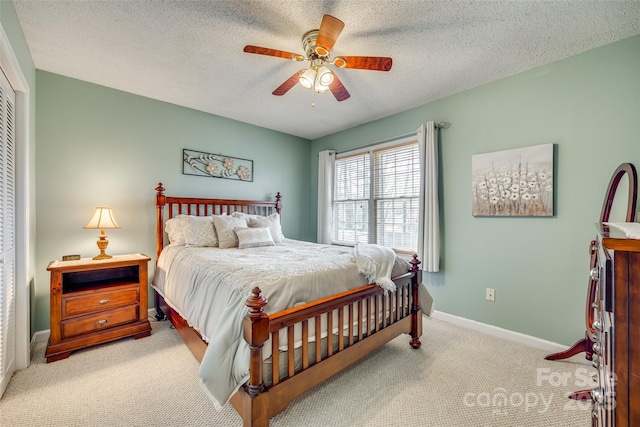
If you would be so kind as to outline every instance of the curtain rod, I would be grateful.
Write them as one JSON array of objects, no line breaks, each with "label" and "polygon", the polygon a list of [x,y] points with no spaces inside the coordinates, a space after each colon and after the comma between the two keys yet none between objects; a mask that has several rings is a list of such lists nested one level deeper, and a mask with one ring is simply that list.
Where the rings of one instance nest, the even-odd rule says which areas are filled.
[{"label": "curtain rod", "polygon": [[[417,131],[413,131],[407,133],[380,140],[372,142],[359,146],[353,148],[349,148],[348,150],[340,152],[336,151],[336,154],[342,154],[358,150],[385,143],[387,143],[407,137],[417,135]],[[441,121],[433,125],[438,129],[446,129],[450,127],[450,123]]]}]

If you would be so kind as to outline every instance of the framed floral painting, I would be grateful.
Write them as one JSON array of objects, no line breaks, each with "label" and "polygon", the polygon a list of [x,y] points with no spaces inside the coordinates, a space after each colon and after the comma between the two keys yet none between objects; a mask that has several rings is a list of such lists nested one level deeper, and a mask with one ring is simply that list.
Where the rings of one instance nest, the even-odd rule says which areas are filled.
[{"label": "framed floral painting", "polygon": [[183,174],[246,181],[253,182],[253,161],[221,154],[216,154],[208,153],[187,149],[183,149]]},{"label": "framed floral painting", "polygon": [[554,216],[554,182],[553,177],[554,157],[554,143],[473,155],[472,158],[472,216]]}]

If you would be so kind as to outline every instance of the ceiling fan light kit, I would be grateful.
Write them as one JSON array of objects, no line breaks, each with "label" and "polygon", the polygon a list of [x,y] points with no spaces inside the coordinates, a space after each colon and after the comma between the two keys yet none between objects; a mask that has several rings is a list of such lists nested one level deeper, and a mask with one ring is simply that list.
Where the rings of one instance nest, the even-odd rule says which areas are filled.
[{"label": "ceiling fan light kit", "polygon": [[347,99],[351,96],[335,73],[326,65],[332,65],[338,68],[349,68],[382,71],[389,71],[392,66],[392,58],[386,57],[346,56],[338,56],[331,60],[330,54],[337,39],[344,27],[344,23],[335,17],[328,15],[324,15],[319,29],[309,31],[301,39],[306,56],[284,51],[250,45],[245,46],[244,52],[277,57],[297,61],[310,61],[310,66],[297,72],[272,92],[274,96],[282,96],[298,83],[305,88],[310,89],[317,93],[331,91],[337,101],[342,101]]}]

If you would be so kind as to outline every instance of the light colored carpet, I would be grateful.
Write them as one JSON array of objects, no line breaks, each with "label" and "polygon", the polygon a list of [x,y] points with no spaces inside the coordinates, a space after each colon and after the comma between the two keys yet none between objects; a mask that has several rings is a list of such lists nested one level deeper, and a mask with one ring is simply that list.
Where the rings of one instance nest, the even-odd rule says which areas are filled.
[{"label": "light colored carpet", "polygon": [[[589,404],[570,401],[564,397],[568,392],[591,387],[585,383],[595,371],[580,354],[567,361],[549,362],[543,359],[545,352],[432,319],[425,319],[421,350],[410,349],[407,336],[398,337],[360,363],[302,395],[270,422],[272,427],[307,426],[453,426],[457,427],[486,426],[586,427],[591,424]],[[35,345],[31,367],[15,374],[0,402],[0,426],[70,426],[241,426],[243,422],[229,403],[218,413],[201,390],[198,381],[198,363],[168,322],[152,322],[153,332],[150,337],[138,340],[126,339],[72,353],[70,358],[49,364],[44,363],[44,343]],[[506,395],[506,403],[499,398]]]}]

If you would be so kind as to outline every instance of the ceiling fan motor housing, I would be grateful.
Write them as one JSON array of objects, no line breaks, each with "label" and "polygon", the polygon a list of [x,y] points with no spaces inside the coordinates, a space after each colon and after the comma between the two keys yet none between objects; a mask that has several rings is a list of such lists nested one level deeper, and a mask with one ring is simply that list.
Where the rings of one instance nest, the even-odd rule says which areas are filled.
[{"label": "ceiling fan motor housing", "polygon": [[315,29],[308,32],[302,37],[303,47],[308,58],[312,60],[318,58],[318,59],[327,60],[330,52],[323,46],[316,45],[316,41],[318,37],[319,30]]}]

